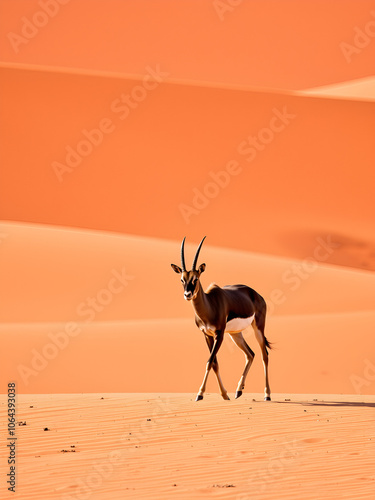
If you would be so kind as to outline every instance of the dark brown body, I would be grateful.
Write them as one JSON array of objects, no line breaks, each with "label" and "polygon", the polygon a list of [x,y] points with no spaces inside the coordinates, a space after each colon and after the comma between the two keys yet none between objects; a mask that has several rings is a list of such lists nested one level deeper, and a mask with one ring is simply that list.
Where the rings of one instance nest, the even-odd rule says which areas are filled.
[{"label": "dark brown body", "polygon": [[[193,303],[194,308],[196,312],[195,317],[196,324],[200,329],[207,328],[212,331],[209,327],[215,325],[217,330],[232,331],[226,327],[234,318],[246,318],[254,316],[255,323],[260,330],[264,332],[266,312],[266,303],[262,296],[251,288],[245,285],[227,285],[222,288],[212,283],[208,288],[204,294],[202,288]],[[267,347],[269,347],[268,341],[266,340]]]},{"label": "dark brown body", "polygon": [[206,265],[202,264],[196,269],[197,261],[200,249],[205,238],[203,238],[196,253],[191,271],[186,271],[184,253],[184,238],[181,248],[181,257],[182,267],[171,264],[174,271],[181,275],[181,280],[184,290],[184,296],[185,300],[191,301],[195,312],[195,322],[197,326],[204,334],[210,353],[203,382],[198,393],[196,400],[201,400],[205,391],[208,375],[212,367],[216,375],[223,399],[230,399],[220,377],[217,356],[226,332],[230,335],[238,347],[244,352],[246,359],[245,369],[237,387],[236,398],[240,397],[244,388],[245,380],[255,355],[244,339],[242,333],[248,326],[252,326],[257,340],[261,348],[265,375],[265,400],[270,400],[270,389],[268,379],[268,349],[270,345],[264,334],[266,311],[266,303],[262,296],[246,285],[229,285],[222,288],[215,284],[211,284],[204,293],[200,280],[201,274],[205,271]]}]

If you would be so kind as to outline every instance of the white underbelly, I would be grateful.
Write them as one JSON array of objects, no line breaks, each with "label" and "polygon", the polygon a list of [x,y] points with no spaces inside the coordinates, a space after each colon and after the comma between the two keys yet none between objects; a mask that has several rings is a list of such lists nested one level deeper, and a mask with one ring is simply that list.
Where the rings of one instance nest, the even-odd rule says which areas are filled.
[{"label": "white underbelly", "polygon": [[225,332],[232,333],[238,332],[242,331],[250,326],[254,319],[255,315],[254,313],[251,317],[243,318],[235,318],[229,321],[226,325]]}]

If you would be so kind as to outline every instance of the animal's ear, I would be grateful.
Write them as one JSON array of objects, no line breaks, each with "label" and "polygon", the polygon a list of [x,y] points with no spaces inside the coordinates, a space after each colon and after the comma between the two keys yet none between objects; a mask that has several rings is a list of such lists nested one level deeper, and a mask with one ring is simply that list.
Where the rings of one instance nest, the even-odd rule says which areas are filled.
[{"label": "animal's ear", "polygon": [[174,264],[171,264],[172,269],[177,273],[180,274],[182,273],[182,269],[178,266]]},{"label": "animal's ear", "polygon": [[204,263],[200,265],[198,269],[198,270],[200,274],[204,272],[206,267],[206,264]]}]

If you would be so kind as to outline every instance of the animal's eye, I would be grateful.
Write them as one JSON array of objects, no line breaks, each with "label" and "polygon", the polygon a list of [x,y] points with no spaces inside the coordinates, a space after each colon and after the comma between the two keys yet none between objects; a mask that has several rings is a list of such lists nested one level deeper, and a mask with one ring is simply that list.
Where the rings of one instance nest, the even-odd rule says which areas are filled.
[{"label": "animal's eye", "polygon": [[181,279],[181,283],[185,284],[183,283],[185,282],[184,279]]}]

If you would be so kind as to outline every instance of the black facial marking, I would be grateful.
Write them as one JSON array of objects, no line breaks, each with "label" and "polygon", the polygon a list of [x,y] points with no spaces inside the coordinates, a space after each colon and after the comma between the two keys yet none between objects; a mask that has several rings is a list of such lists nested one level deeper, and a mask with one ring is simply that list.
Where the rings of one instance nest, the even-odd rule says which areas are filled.
[{"label": "black facial marking", "polygon": [[194,293],[195,289],[195,282],[193,286],[193,282],[191,281],[187,284],[186,291],[190,291],[190,292]]}]

